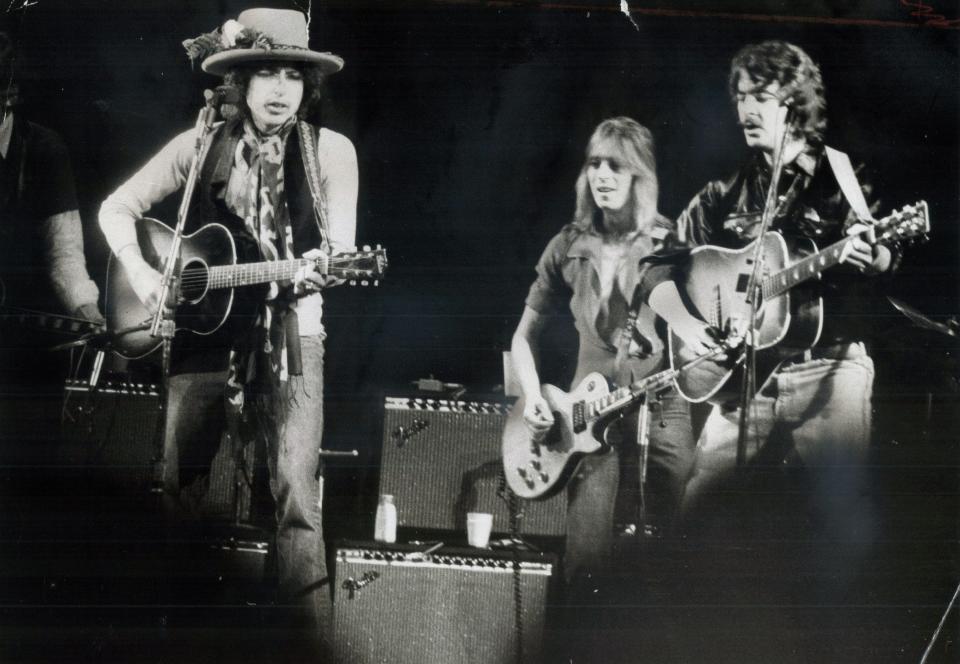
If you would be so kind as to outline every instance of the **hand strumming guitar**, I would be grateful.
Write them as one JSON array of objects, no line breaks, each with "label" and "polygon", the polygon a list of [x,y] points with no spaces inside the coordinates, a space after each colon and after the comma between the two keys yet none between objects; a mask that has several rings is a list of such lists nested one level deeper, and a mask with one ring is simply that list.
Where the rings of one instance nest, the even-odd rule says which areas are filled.
[{"label": "hand strumming guitar", "polygon": [[544,439],[554,424],[554,418],[549,405],[542,395],[539,390],[529,396],[526,401],[523,414],[525,423],[530,430],[534,441],[540,441]]},{"label": "hand strumming guitar", "polygon": [[[720,340],[720,334],[714,327],[690,314],[683,302],[675,285],[671,280],[660,284],[654,288],[649,297],[649,306],[670,325],[671,329],[696,356],[703,355],[716,348]],[[722,360],[724,356],[717,356],[716,360]]]},{"label": "hand strumming guitar", "polygon": [[134,243],[123,247],[117,256],[127,274],[130,285],[137,297],[152,316],[159,310],[162,275],[145,261],[138,246]]}]

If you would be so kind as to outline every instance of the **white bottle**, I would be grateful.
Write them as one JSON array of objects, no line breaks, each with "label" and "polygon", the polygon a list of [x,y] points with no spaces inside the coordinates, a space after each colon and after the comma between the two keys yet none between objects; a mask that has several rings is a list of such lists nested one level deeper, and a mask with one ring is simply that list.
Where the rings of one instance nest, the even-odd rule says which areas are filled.
[{"label": "white bottle", "polygon": [[376,513],[374,539],[381,542],[390,543],[396,542],[397,519],[396,507],[393,495],[380,495]]}]

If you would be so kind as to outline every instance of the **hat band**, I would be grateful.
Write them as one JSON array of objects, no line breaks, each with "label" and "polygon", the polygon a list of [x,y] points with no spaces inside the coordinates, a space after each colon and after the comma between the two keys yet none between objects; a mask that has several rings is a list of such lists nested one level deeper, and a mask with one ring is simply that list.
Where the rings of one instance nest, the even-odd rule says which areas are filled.
[{"label": "hat band", "polygon": [[275,43],[265,34],[250,28],[245,27],[230,38],[233,43],[229,45],[224,44],[224,31],[220,28],[192,39],[187,39],[182,42],[188,57],[194,65],[215,54],[238,50],[260,49],[268,52],[276,49],[304,51],[310,51],[309,47]]}]

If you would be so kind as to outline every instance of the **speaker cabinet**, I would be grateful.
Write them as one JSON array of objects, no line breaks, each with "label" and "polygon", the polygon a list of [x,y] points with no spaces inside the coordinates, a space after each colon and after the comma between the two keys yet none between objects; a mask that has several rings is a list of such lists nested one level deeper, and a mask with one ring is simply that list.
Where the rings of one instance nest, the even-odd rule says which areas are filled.
[{"label": "speaker cabinet", "polygon": [[65,388],[65,452],[77,467],[84,470],[92,485],[108,493],[145,496],[150,492],[160,451],[156,435],[159,422],[159,394],[157,385],[110,379],[102,381],[94,390],[84,381],[67,381]]},{"label": "speaker cabinet", "polygon": [[[515,570],[513,553],[447,548],[425,555],[412,545],[347,544],[336,547],[334,612],[336,661],[345,664],[515,664],[541,661],[545,607],[554,558],[548,554],[519,553],[519,571]],[[516,620],[519,600],[519,628]]]},{"label": "speaker cabinet", "polygon": [[[156,385],[130,382],[119,379],[106,379],[92,391],[88,383],[81,381],[68,381],[65,386],[65,427],[67,431],[62,457],[68,466],[82,468],[90,484],[107,493],[138,497],[148,495],[152,489],[159,486],[158,462],[161,454],[160,443],[157,437],[160,424],[159,391]],[[224,434],[211,464],[208,483],[200,508],[203,516],[214,519],[245,522],[251,517],[253,479],[257,465],[263,461],[255,453],[255,443],[249,442],[237,448],[229,437]]]},{"label": "speaker cabinet", "polygon": [[[493,402],[385,397],[379,493],[394,495],[398,513],[398,525],[403,527],[464,532],[466,513],[475,511],[493,513],[495,532],[506,533],[510,530],[509,512],[502,475],[501,436],[509,406]],[[520,515],[520,533],[526,535],[561,536],[565,533],[566,495],[562,493],[542,501],[518,501]]]}]

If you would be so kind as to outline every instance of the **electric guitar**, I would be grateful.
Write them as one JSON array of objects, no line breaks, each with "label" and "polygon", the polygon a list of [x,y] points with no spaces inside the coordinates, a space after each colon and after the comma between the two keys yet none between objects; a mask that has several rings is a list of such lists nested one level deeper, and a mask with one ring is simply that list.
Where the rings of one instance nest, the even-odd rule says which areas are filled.
[{"label": "electric guitar", "polygon": [[[377,285],[387,267],[386,250],[379,247],[358,252],[325,256],[318,259],[296,259],[237,263],[237,245],[227,228],[219,224],[209,224],[182,238],[174,319],[176,329],[203,335],[213,334],[231,318],[237,327],[249,324],[266,296],[266,288],[233,291],[238,287],[260,285],[291,280],[301,268],[316,264],[320,273],[345,280],[352,285]],[[134,359],[145,356],[160,346],[161,340],[149,334],[152,316],[133,291],[126,272],[121,263],[112,256],[108,264],[105,313],[113,350],[123,357]],[[145,218],[136,222],[138,242],[145,261],[161,273],[173,239],[173,230],[155,219]]]},{"label": "electric guitar", "polygon": [[[840,263],[845,248],[857,235],[849,236],[819,251],[812,241],[804,240],[792,247],[780,233],[770,231],[763,237],[761,275],[754,328],[749,335],[750,305],[747,301],[747,291],[757,240],[741,249],[701,246],[692,250],[684,281],[677,283],[682,299],[692,314],[719,330],[751,340],[756,350],[756,384],[760,386],[784,359],[815,345],[819,339],[823,323],[822,295],[809,281],[819,279],[822,272]],[[730,377],[742,367],[745,355],[741,352],[701,363],[677,376],[676,382],[680,395],[692,402],[713,401],[719,403],[734,397],[737,381],[730,383]],[[923,201],[904,207],[872,225],[878,243],[886,243],[923,238],[929,230],[927,203]],[[682,366],[696,356],[671,329],[669,336],[669,354],[672,366]],[[724,390],[728,382],[735,387]]]},{"label": "electric guitar", "polygon": [[693,360],[686,367],[665,370],[611,391],[605,377],[597,372],[589,374],[569,393],[549,384],[541,385],[541,392],[551,410],[555,422],[543,440],[535,441],[523,418],[525,399],[520,397],[510,411],[505,424],[501,444],[503,468],[508,485],[520,498],[535,499],[550,496],[562,489],[585,455],[606,452],[611,448],[606,439],[610,424],[630,406],[667,387],[684,371],[735,348],[740,341],[731,337],[708,353]]}]

